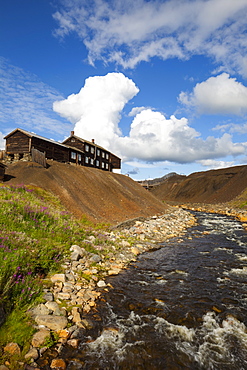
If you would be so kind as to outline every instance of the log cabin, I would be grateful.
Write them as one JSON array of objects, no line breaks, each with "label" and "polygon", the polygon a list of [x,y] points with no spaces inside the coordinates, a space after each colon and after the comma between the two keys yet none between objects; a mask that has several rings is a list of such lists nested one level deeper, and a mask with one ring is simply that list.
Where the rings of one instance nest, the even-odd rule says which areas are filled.
[{"label": "log cabin", "polygon": [[115,169],[121,169],[121,159],[112,153],[108,151],[102,147],[96,144],[93,138],[91,142],[74,135],[74,131],[71,131],[71,136],[64,141],[63,140],[63,144],[75,147],[83,151],[84,153],[84,165],[98,168],[107,171],[111,171]]},{"label": "log cabin", "polygon": [[121,169],[121,159],[100,146],[95,144],[94,141],[90,142],[75,136],[73,131],[71,132],[71,136],[61,143],[48,139],[22,129],[18,128],[8,134],[4,139],[6,140],[5,157],[6,161],[19,160],[32,160],[32,151],[36,150],[44,154],[45,158],[67,163],[73,163],[80,165],[97,168],[106,171],[113,171],[113,169]]}]

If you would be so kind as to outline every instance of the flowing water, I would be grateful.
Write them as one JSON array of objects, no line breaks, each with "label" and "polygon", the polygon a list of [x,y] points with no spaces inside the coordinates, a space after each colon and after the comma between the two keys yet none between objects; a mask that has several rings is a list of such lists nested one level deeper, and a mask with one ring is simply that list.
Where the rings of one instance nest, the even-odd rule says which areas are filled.
[{"label": "flowing water", "polygon": [[108,282],[114,287],[104,297],[106,301],[99,304],[98,314],[102,317],[97,330],[92,331],[77,351],[66,355],[69,361],[68,369],[105,369],[114,370],[145,369],[149,370],[174,369],[235,369],[247,369],[247,234],[239,222],[225,216],[201,213],[196,213],[199,225],[190,229],[183,238],[176,238],[162,244],[162,248],[142,255],[124,271],[117,276],[109,278]]}]

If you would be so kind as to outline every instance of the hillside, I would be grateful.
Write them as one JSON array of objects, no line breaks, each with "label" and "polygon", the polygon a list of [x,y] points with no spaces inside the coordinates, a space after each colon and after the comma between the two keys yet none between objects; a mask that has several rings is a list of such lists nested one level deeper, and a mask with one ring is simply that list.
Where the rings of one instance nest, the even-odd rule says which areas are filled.
[{"label": "hillside", "polygon": [[94,222],[104,222],[116,224],[132,218],[147,217],[166,212],[166,206],[150,193],[143,189],[141,185],[126,176],[103,171],[97,169],[60,163],[53,161],[48,161],[49,167],[46,169],[35,163],[31,162],[18,162],[8,165],[6,170],[4,183],[10,185],[24,184],[37,186],[49,191],[58,196],[65,207],[77,217],[85,215]]},{"label": "hillside", "polygon": [[206,203],[210,204],[223,203],[232,201],[241,195],[247,187],[247,166],[236,166],[234,167],[193,173],[189,176],[175,175],[166,179],[160,184],[150,189],[150,192],[162,201],[169,201],[183,203]]}]

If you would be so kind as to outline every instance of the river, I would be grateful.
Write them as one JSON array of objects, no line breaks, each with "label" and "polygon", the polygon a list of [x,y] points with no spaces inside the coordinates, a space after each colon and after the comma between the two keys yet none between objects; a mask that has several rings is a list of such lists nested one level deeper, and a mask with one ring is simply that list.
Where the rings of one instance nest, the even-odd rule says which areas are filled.
[{"label": "river", "polygon": [[94,329],[88,332],[83,342],[76,351],[64,351],[68,361],[68,370],[81,369],[127,370],[134,369],[156,370],[201,369],[217,369],[232,370],[247,369],[247,234],[240,222],[223,215],[196,213],[198,225],[193,227],[182,237],[172,239],[162,244],[160,249],[140,255],[137,260],[117,276],[107,278],[112,287],[108,293],[103,294],[103,300],[99,303],[97,316],[99,322]]}]

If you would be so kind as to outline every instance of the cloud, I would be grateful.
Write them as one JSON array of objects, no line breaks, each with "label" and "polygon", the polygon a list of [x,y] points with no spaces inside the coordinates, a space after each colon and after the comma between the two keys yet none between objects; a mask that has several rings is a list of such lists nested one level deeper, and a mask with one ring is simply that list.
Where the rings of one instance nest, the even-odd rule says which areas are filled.
[{"label": "cloud", "polygon": [[139,173],[140,171],[138,167],[136,167],[126,173],[129,175],[135,175]]},{"label": "cloud", "polygon": [[4,150],[5,148],[5,140],[3,139],[5,135],[1,132],[0,133],[0,150]]},{"label": "cloud", "polygon": [[231,133],[246,134],[247,134],[247,123],[242,124],[228,123],[230,124],[218,125],[212,129],[215,131],[219,130],[217,131],[225,132],[227,131]]},{"label": "cloud", "polygon": [[126,77],[121,73],[110,73],[105,76],[96,76],[86,79],[85,84],[78,94],[72,94],[65,100],[55,102],[53,106],[54,111],[65,117],[75,124],[74,130],[77,135],[89,140],[94,138],[100,145],[108,147],[114,145],[115,140],[121,135],[121,131],[118,125],[121,117],[121,113],[126,103],[136,95],[139,90],[136,86],[133,81]]},{"label": "cloud", "polygon": [[6,59],[0,57],[0,128],[7,134],[6,129],[8,126],[8,133],[11,126],[14,130],[17,127],[25,128],[29,130],[41,131],[44,130],[53,133],[59,133],[63,135],[68,134],[71,128],[67,122],[58,119],[52,109],[52,105],[55,100],[64,98],[55,89],[45,84],[38,79],[37,76],[27,72],[20,68],[10,64]]},{"label": "cloud", "polygon": [[155,56],[164,60],[170,58],[188,59],[193,55],[207,55],[226,68],[232,68],[241,73],[247,75],[247,44],[245,34],[247,23],[247,0],[172,0],[168,1],[148,0],[91,0],[89,4],[87,0],[61,0],[62,6],[53,16],[59,27],[53,32],[57,36],[63,38],[72,33],[78,35],[88,49],[88,60],[93,65],[97,59],[107,62],[114,62],[121,65],[125,68],[133,68],[142,61],[148,61]]},{"label": "cloud", "polygon": [[143,106],[141,107],[136,107],[132,108],[132,109],[129,113],[128,115],[131,117],[132,116],[134,116],[142,111],[146,109],[147,108]]},{"label": "cloud", "polygon": [[54,107],[55,111],[75,124],[75,134],[89,140],[94,138],[98,144],[110,150],[121,157],[126,162],[136,160],[151,162],[167,161],[181,163],[189,163],[200,160],[220,158],[228,155],[236,156],[245,154],[247,143],[233,143],[230,135],[225,133],[220,138],[208,137],[205,141],[200,137],[200,133],[190,126],[186,118],[177,119],[174,115],[168,119],[161,113],[148,108],[137,112],[130,125],[129,135],[123,136],[119,127],[122,109],[139,91],[134,82],[120,73],[110,73],[105,76],[96,76],[88,78],[79,93],[70,95],[66,100],[55,102]]},{"label": "cloud", "polygon": [[209,137],[205,140],[201,139],[199,134],[194,128],[190,127],[187,118],[178,119],[172,115],[169,120],[161,113],[148,109],[136,115],[131,124],[130,132],[128,137],[120,137],[117,142],[123,157],[134,158],[145,161],[168,161],[180,163],[190,163],[200,159],[217,158],[228,155],[237,155],[244,154],[246,150],[246,144],[233,144],[230,134],[225,133],[221,138]]},{"label": "cloud", "polygon": [[199,113],[212,114],[227,114],[244,115],[247,111],[247,87],[236,81],[236,78],[230,78],[229,74],[223,73],[215,77],[211,77],[205,81],[197,84],[194,88],[192,93],[181,92],[179,96],[179,101],[183,104],[190,107],[195,107]]},{"label": "cloud", "polygon": [[202,166],[207,167],[211,169],[218,169],[223,168],[230,167],[234,165],[234,162],[232,161],[220,161],[209,159],[208,160],[204,160],[198,161]]}]

